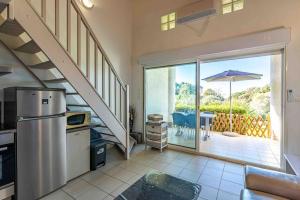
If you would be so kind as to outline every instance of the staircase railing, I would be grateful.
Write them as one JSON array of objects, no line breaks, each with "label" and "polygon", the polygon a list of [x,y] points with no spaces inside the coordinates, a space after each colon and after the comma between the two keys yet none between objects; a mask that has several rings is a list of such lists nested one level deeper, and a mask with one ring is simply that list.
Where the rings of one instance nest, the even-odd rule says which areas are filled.
[{"label": "staircase railing", "polygon": [[89,24],[81,12],[75,0],[26,0],[40,17],[44,23],[52,33],[53,35],[78,66],[83,76],[88,80],[90,84],[98,94],[104,101],[107,106],[124,128],[128,131],[128,108],[129,102],[128,98],[129,90],[127,86],[122,82],[116,71]]}]

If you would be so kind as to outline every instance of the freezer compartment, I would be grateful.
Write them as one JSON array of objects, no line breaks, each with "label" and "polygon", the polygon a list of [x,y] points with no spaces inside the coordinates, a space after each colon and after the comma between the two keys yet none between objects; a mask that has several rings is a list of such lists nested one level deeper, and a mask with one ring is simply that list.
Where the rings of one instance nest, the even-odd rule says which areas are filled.
[{"label": "freezer compartment", "polygon": [[18,121],[17,126],[17,200],[33,200],[41,197],[63,186],[67,182],[66,145],[66,119],[64,115],[63,117],[48,118],[25,121]]},{"label": "freezer compartment", "polygon": [[51,91],[47,90],[17,90],[17,116],[22,117],[32,117],[49,116],[54,115],[61,114],[66,112],[66,106],[65,95],[64,91],[60,90],[55,90]]}]

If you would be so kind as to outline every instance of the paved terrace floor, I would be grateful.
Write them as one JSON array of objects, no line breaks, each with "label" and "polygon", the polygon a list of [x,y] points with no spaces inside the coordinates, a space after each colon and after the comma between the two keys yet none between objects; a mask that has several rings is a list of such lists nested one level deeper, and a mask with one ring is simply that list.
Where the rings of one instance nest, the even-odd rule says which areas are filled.
[{"label": "paved terrace floor", "polygon": [[[204,132],[201,136],[200,149],[201,152],[229,158],[248,162],[253,163],[279,168],[280,166],[280,145],[279,141],[264,138],[245,136],[241,135],[238,137],[231,137],[225,136],[218,132],[211,132],[211,137],[207,140],[203,142],[203,138]],[[195,135],[192,131],[188,130],[184,130],[181,136],[176,135],[177,129],[173,128],[169,128],[169,143],[176,144],[183,146],[191,147],[195,147]]]},{"label": "paved terrace floor", "polygon": [[90,172],[70,182],[63,188],[42,199],[46,200],[111,200],[116,197],[146,173],[152,170],[157,170],[201,185],[202,189],[198,200],[239,200],[240,189],[244,188],[244,171],[243,166],[206,157],[187,154],[170,150],[165,150],[161,153],[155,150],[144,150],[144,145],[136,147],[132,159],[128,161],[124,160],[120,152],[113,148],[108,151],[108,160],[106,165],[93,172]]}]

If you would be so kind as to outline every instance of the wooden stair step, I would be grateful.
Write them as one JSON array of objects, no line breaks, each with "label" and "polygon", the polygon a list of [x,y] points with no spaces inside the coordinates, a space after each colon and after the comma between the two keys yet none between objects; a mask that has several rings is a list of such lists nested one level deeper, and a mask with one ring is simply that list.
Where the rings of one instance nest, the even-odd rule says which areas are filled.
[{"label": "wooden stair step", "polygon": [[32,40],[19,47],[14,50],[19,51],[21,52],[34,54],[40,52],[41,50],[39,46]]},{"label": "wooden stair step", "polygon": [[100,134],[102,135],[102,138],[101,139],[106,141],[109,142],[116,144],[121,145],[123,146],[115,136],[111,135]]},{"label": "wooden stair step", "polygon": [[7,20],[2,24],[0,26],[0,32],[4,33],[9,35],[18,36],[24,32],[24,29],[14,20]]},{"label": "wooden stair step", "polygon": [[74,92],[75,93],[69,92],[71,93],[67,93],[65,94],[69,96],[76,95],[80,95],[78,93]]},{"label": "wooden stair step", "polygon": [[67,104],[68,107],[91,107],[89,105],[83,104]]},{"label": "wooden stair step", "polygon": [[47,62],[40,63],[35,65],[30,65],[29,67],[33,69],[44,69],[46,70],[56,68],[56,67],[51,61],[47,61]]},{"label": "wooden stair step", "polygon": [[8,5],[4,3],[0,3],[0,12],[3,12],[7,6]]},{"label": "wooden stair step", "polygon": [[43,80],[41,80],[45,83],[63,83],[68,81],[64,78],[59,78],[57,79]]}]

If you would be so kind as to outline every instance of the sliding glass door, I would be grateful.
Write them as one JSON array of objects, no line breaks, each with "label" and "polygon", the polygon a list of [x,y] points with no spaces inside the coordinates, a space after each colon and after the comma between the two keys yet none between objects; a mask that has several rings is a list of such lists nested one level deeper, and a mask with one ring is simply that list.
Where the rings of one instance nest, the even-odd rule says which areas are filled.
[{"label": "sliding glass door", "polygon": [[283,109],[283,68],[283,52],[271,52],[260,55],[250,55],[246,57],[236,57],[219,60],[211,60],[201,63],[200,70],[200,84],[203,90],[200,94],[200,108],[201,112],[200,117],[200,126],[202,130],[200,137],[200,152],[219,156],[240,161],[256,164],[279,168],[281,165],[281,156]]},{"label": "sliding glass door", "polygon": [[239,161],[280,168],[282,159],[283,127],[284,115],[283,111],[284,99],[284,65],[283,61],[284,51],[279,51],[267,53],[211,60],[203,60],[193,63],[153,68],[145,68],[145,120],[149,114],[161,114],[168,124],[169,144],[190,148],[205,154],[209,154]]},{"label": "sliding glass door", "polygon": [[156,68],[145,68],[145,117],[146,121],[149,114],[159,114],[163,115],[163,120],[169,124],[168,132],[169,136],[168,141],[169,144],[181,146],[194,149],[196,148],[196,133],[197,135],[196,126],[197,126],[196,98],[197,93],[196,90],[196,63],[192,63],[186,64],[172,66],[168,66]]}]

